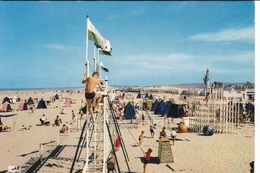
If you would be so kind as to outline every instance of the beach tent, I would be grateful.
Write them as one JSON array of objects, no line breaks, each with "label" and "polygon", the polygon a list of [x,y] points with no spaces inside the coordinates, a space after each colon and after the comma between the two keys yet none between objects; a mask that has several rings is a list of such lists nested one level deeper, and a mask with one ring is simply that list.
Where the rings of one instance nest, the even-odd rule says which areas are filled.
[{"label": "beach tent", "polygon": [[10,103],[6,102],[5,101],[2,105],[2,106],[1,110],[5,112],[9,112],[13,110],[12,109],[10,105]]},{"label": "beach tent", "polygon": [[59,100],[59,97],[57,93],[54,97],[56,100]]},{"label": "beach tent", "polygon": [[144,104],[144,109],[151,110],[153,103],[151,100],[147,100]]},{"label": "beach tent", "polygon": [[135,98],[141,98],[141,93],[138,93],[137,97]]},{"label": "beach tent", "polygon": [[179,91],[178,90],[174,90],[170,93],[173,94],[179,94]]},{"label": "beach tent", "polygon": [[129,102],[126,106],[124,112],[124,118],[127,119],[131,119],[135,117],[135,110],[133,105]]},{"label": "beach tent", "polygon": [[46,109],[47,107],[45,101],[42,99],[41,99],[38,104],[37,109]]},{"label": "beach tent", "polygon": [[71,99],[66,99],[65,105],[67,106],[65,107],[71,107]]},{"label": "beach tent", "polygon": [[166,105],[164,101],[162,100],[161,100],[157,108],[154,112],[156,115],[162,115],[166,107]]},{"label": "beach tent", "polygon": [[3,105],[5,102],[11,103],[10,99],[7,97],[5,97],[2,102]]},{"label": "beach tent", "polygon": [[182,118],[184,113],[184,105],[174,104],[172,104],[167,115],[167,117],[180,118]]},{"label": "beach tent", "polygon": [[30,97],[27,102],[29,104],[34,104],[34,102],[32,98]]},{"label": "beach tent", "polygon": [[149,95],[150,94],[146,93],[144,98],[147,99],[149,99]]},{"label": "beach tent", "polygon": [[151,111],[155,111],[157,108],[159,104],[158,100],[155,100],[153,104],[152,105]]},{"label": "beach tent", "polygon": [[153,97],[151,93],[148,99],[150,100],[153,100]]},{"label": "beach tent", "polygon": [[19,105],[18,109],[19,111],[24,110],[28,110],[27,103],[21,102]]},{"label": "beach tent", "polygon": [[166,107],[162,114],[163,116],[168,114],[173,103],[171,102],[173,101],[168,101],[166,105]]}]

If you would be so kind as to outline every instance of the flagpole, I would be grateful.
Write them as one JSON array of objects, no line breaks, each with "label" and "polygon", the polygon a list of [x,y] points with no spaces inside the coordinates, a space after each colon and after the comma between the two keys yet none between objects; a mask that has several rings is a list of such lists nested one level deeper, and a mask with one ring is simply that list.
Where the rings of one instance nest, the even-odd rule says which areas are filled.
[{"label": "flagpole", "polygon": [[98,70],[97,69],[96,66],[97,62],[96,61],[96,47],[94,45],[94,60],[93,58],[94,62],[94,71]]},{"label": "flagpole", "polygon": [[87,25],[86,29],[87,27],[86,36],[86,74],[88,78],[89,76],[89,68],[88,53],[88,29],[89,17],[87,14]]},{"label": "flagpole", "polygon": [[99,51],[100,47],[98,50],[98,71],[101,79],[101,67],[100,58]]}]

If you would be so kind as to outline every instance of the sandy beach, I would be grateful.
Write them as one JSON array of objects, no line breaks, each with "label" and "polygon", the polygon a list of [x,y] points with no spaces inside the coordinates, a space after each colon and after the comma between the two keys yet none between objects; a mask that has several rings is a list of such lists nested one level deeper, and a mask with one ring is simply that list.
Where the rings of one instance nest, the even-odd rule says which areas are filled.
[{"label": "sandy beach", "polygon": [[[29,97],[36,98],[42,98],[46,101],[51,101],[51,97],[58,94],[60,99],[50,103],[47,109],[36,109],[32,114],[31,110],[17,111],[19,103],[12,103],[11,106],[14,111],[5,113],[1,112],[0,115],[17,114],[13,117],[1,117],[3,123],[11,127],[11,132],[0,132],[0,137],[1,141],[0,146],[1,157],[0,162],[0,171],[6,171],[9,165],[18,166],[24,166],[30,159],[39,157],[39,153],[40,143],[49,143],[53,146],[47,149],[53,149],[58,143],[69,146],[77,145],[81,130],[72,131],[64,135],[59,134],[60,126],[54,126],[54,120],[58,114],[63,122],[69,125],[72,120],[72,110],[74,110],[76,117],[79,117],[79,109],[85,104],[82,101],[84,97],[82,89],[72,89],[73,92],[57,90],[33,90],[11,91],[0,91],[0,99],[2,100],[6,97],[19,97],[23,101]],[[147,170],[148,173],[168,172],[201,173],[207,172],[224,173],[241,173],[250,172],[250,162],[254,161],[255,147],[254,149],[255,133],[254,124],[248,123],[246,124],[241,124],[237,133],[223,134],[215,134],[212,136],[205,136],[201,133],[178,133],[175,145],[171,145],[171,147],[174,159],[174,163],[167,163],[173,170],[166,166],[166,163],[148,163]],[[150,147],[153,151],[151,157],[158,158],[158,137],[163,125],[164,119],[155,115],[150,110],[150,114],[157,126],[155,130],[155,137],[151,139],[149,130],[150,122],[146,116],[144,124],[140,122],[137,124],[131,124],[129,120],[122,121],[118,121],[129,157],[129,165],[132,172],[143,173],[143,164],[141,160],[143,156],[142,149],[146,151]],[[57,159],[52,162],[62,166],[62,169],[44,166],[38,172],[69,172],[72,161],[68,159],[66,161]],[[74,159],[75,148],[62,151],[57,158],[69,158]],[[122,148],[117,152],[122,173],[128,171],[123,157]],[[176,126],[183,119],[174,119],[173,123],[168,123],[166,131],[167,135],[170,139],[171,128]],[[50,122],[51,126],[37,126],[41,123],[39,120],[44,113]],[[139,146],[135,144],[141,131],[144,131],[144,142]],[[71,98],[72,102],[71,107],[65,107],[65,102],[66,98]],[[30,130],[22,130],[23,124],[25,127],[32,126]],[[157,93],[162,99],[166,94]],[[59,114],[63,108],[66,114]],[[168,93],[167,99],[174,96]],[[81,163],[76,166],[80,170],[80,164],[84,167]],[[174,100],[178,102],[178,95]],[[86,157],[82,154],[82,160]],[[137,93],[132,93],[135,97]]]}]

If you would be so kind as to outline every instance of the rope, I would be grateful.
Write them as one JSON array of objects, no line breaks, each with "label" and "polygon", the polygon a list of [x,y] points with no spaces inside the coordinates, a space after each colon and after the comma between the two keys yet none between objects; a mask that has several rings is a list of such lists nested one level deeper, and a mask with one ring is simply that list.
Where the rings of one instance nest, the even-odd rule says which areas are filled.
[{"label": "rope", "polygon": [[[125,124],[124,120],[120,120],[124,123],[122,123],[126,128],[132,137],[135,141],[137,144],[138,142],[128,128]],[[145,153],[145,152],[141,146],[140,144],[139,146],[143,153]]]}]

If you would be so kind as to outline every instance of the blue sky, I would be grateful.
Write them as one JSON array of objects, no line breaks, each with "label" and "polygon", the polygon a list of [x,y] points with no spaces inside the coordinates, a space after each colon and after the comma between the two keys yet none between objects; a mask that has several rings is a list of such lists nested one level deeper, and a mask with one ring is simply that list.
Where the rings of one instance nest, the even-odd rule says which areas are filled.
[{"label": "blue sky", "polygon": [[[82,86],[81,81],[85,69],[86,15],[89,15],[91,21],[104,37],[110,41],[113,49],[112,56],[102,56],[102,62],[111,72],[101,74],[107,76],[111,85],[160,85],[201,82],[207,68],[209,68],[211,81],[238,82],[254,81],[255,76],[254,67],[254,2],[148,2],[122,2],[112,1],[110,2],[0,2],[0,88],[34,88],[57,87],[75,87]],[[93,59],[93,42],[89,41],[89,59]]]}]

